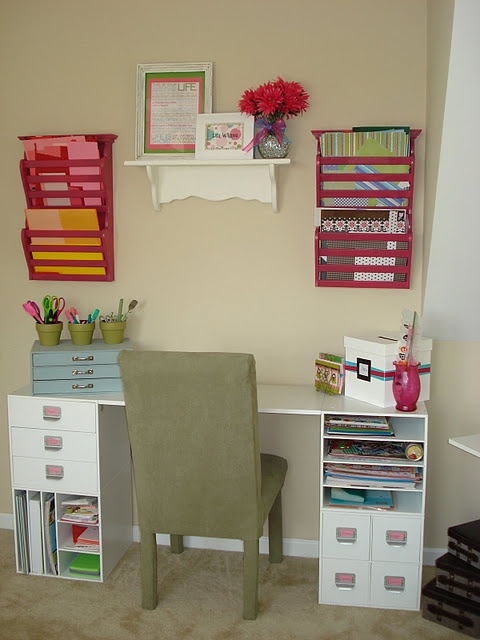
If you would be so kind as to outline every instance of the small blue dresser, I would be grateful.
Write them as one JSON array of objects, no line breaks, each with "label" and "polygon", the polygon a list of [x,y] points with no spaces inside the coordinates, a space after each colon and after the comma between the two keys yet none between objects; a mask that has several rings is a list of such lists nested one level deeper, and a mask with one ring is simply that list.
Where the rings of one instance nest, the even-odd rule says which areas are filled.
[{"label": "small blue dresser", "polygon": [[119,367],[117,363],[117,358],[120,351],[133,348],[128,338],[121,343],[113,345],[104,343],[102,339],[94,339],[90,345],[84,346],[76,346],[69,340],[61,340],[58,346],[41,346],[39,341],[35,341],[31,350],[31,371],[32,391],[33,395],[70,395],[90,393],[121,392],[122,386]]}]

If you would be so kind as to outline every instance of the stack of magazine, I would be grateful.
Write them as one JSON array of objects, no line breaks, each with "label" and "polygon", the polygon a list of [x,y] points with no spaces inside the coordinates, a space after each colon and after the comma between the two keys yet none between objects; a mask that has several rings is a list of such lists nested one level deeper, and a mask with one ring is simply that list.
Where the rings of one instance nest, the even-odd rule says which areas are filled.
[{"label": "stack of magazine", "polygon": [[87,525],[98,524],[98,507],[97,498],[93,497],[78,497],[62,501],[62,507],[65,508],[60,518],[62,522],[68,522]]},{"label": "stack of magazine", "polygon": [[382,437],[394,435],[393,427],[388,417],[384,416],[343,415],[339,415],[329,414],[325,419],[325,425],[327,430],[327,434],[336,435],[345,435],[382,436]]},{"label": "stack of magazine", "polygon": [[407,458],[406,454],[405,443],[386,441],[365,441],[359,440],[333,439],[327,442],[326,452],[330,458],[337,458],[341,460],[358,461],[367,461],[370,459],[376,461],[398,459],[404,460]]},{"label": "stack of magazine", "polygon": [[383,489],[387,488],[406,489],[415,489],[415,485],[423,480],[421,470],[411,466],[398,466],[376,465],[360,464],[356,465],[336,463],[325,463],[324,467],[325,485],[334,486],[348,487],[352,486],[357,487],[376,488]]}]

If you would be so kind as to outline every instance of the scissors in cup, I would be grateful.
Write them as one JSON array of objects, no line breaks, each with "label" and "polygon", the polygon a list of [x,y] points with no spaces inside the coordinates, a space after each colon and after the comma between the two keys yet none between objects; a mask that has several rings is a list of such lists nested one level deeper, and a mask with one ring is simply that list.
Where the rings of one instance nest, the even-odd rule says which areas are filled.
[{"label": "scissors in cup", "polygon": [[44,320],[45,324],[57,323],[59,317],[65,306],[65,298],[47,295],[43,298]]},{"label": "scissors in cup", "polygon": [[38,306],[34,301],[29,300],[22,305],[25,311],[37,321],[37,323],[43,324],[44,322],[41,316],[40,310]]}]

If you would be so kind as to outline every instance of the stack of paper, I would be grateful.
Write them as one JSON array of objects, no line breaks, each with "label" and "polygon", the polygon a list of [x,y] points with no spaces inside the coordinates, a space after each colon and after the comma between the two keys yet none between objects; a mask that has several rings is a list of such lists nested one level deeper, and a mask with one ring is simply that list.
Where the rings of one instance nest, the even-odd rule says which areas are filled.
[{"label": "stack of paper", "polygon": [[393,496],[392,491],[364,489],[354,489],[348,488],[332,487],[329,502],[329,506],[338,506],[346,508],[389,510],[394,508]]},{"label": "stack of paper", "polygon": [[325,484],[332,486],[347,486],[390,488],[413,489],[417,483],[422,482],[422,469],[409,466],[361,465],[363,464],[353,465],[349,464],[325,463],[324,468]]},{"label": "stack of paper", "polygon": [[[100,231],[97,209],[78,209],[70,208],[58,209],[36,208],[25,210],[27,228],[31,231]],[[73,237],[66,234],[60,237],[31,236],[30,241],[32,245],[50,245],[101,246],[101,241],[99,237]],[[104,260],[104,253],[74,251],[62,252],[50,251],[32,251],[33,259],[52,260]],[[78,273],[85,274],[105,274],[105,267],[67,266],[57,266],[35,266],[35,272],[56,272],[66,274]]]},{"label": "stack of paper", "polygon": [[385,416],[342,415],[336,415],[330,414],[324,419],[328,434],[347,435],[351,434],[388,436],[394,435],[394,431],[389,419]]},{"label": "stack of paper", "polygon": [[84,497],[86,498],[81,498],[62,501],[62,505],[65,509],[62,514],[60,520],[64,522],[69,522],[88,525],[98,523],[98,507],[96,498]]}]

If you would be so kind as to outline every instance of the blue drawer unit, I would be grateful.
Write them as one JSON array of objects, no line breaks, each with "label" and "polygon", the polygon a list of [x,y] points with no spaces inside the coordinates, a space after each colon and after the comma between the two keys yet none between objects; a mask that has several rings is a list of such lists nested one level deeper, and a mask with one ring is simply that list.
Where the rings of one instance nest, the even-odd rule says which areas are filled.
[{"label": "blue drawer unit", "polygon": [[31,378],[33,395],[54,395],[114,392],[122,392],[122,386],[119,368],[117,362],[118,354],[123,350],[132,348],[129,339],[125,339],[122,343],[113,345],[104,343],[102,339],[94,339],[90,345],[84,346],[73,345],[70,340],[62,340],[58,346],[43,346],[36,340],[31,350]]}]

